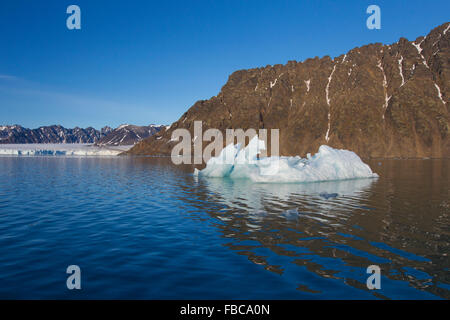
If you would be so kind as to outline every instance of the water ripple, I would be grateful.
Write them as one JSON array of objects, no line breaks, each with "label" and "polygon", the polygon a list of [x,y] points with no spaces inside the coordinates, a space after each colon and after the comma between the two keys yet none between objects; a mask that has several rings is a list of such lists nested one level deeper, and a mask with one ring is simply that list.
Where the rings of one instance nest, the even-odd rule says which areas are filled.
[{"label": "water ripple", "polygon": [[[223,179],[205,179],[194,177],[189,168],[172,166],[166,159],[148,158],[73,158],[55,157],[15,158],[7,157],[0,160],[0,298],[272,298],[352,298],[356,299],[387,298],[450,298],[449,253],[449,161],[381,161],[376,171],[381,178],[309,184],[261,184]],[[83,289],[79,294],[65,289],[66,266],[77,263],[82,269]],[[366,267],[377,263],[382,269],[382,289],[376,292],[366,289]]]}]

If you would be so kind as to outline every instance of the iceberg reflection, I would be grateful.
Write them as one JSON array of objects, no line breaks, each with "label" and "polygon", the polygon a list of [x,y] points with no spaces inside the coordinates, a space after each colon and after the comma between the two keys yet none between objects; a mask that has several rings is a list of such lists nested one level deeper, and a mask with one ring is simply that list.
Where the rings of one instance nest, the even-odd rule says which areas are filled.
[{"label": "iceberg reflection", "polygon": [[337,200],[337,203],[353,203],[355,199],[360,197],[368,192],[376,179],[371,178],[307,183],[300,183],[296,184],[288,183],[281,183],[277,184],[269,183],[255,183],[249,180],[240,179],[240,180],[208,178],[201,178],[194,177],[198,184],[204,185],[215,200],[231,208],[248,211],[258,211],[262,210],[273,211],[268,208],[271,204],[276,212],[280,212],[279,208],[287,208],[301,201],[310,201],[320,205],[322,209],[336,205],[336,203],[330,205],[329,201]]}]

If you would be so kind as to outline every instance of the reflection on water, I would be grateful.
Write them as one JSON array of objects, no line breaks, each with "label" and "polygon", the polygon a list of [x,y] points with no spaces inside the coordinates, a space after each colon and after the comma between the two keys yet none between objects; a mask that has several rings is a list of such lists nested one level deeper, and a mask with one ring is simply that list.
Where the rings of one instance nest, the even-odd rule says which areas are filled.
[{"label": "reflection on water", "polygon": [[[371,165],[382,178],[298,184],[257,184],[244,180],[194,178],[198,198],[224,206],[220,209],[204,207],[210,216],[218,221],[214,225],[220,229],[224,237],[230,240],[228,247],[269,271],[281,274],[290,273],[289,278],[295,279],[298,290],[319,294],[324,291],[321,282],[315,279],[296,277],[292,265],[303,268],[325,279],[335,279],[362,290],[366,290],[366,268],[372,264],[380,265],[382,272],[382,285],[387,290],[371,291],[375,296],[386,298],[431,298],[425,292],[448,299],[450,278],[449,271],[449,218],[450,210],[448,160],[415,161],[373,161]],[[182,198],[187,202],[196,201],[189,198]],[[411,287],[423,291],[414,293]]]},{"label": "reflection on water", "polygon": [[265,211],[276,213],[281,211],[285,213],[283,208],[288,208],[296,203],[295,201],[301,197],[321,207],[321,214],[328,215],[333,215],[335,203],[328,201],[333,198],[344,197],[347,199],[360,196],[368,190],[376,179],[358,179],[338,181],[307,183],[289,183],[285,184],[279,183],[275,184],[267,183],[254,183],[248,180],[237,180],[214,178],[200,178],[201,182],[199,182],[199,178],[193,177],[199,187],[202,183],[208,189],[209,193],[217,197],[216,201],[227,205],[230,209],[234,209],[238,212],[243,209],[250,212]]},{"label": "reflection on water", "polygon": [[[266,298],[270,299],[287,298],[402,298],[450,298],[449,252],[450,178],[449,170],[450,160],[379,160],[368,163],[380,178],[304,184],[258,184],[243,180],[196,178],[190,168],[173,166],[168,159],[140,158],[99,158],[0,158],[0,298]],[[79,264],[84,275],[82,292],[75,294],[65,289],[65,268],[71,264]],[[366,267],[373,264],[380,265],[382,274],[381,290],[368,291]]]}]

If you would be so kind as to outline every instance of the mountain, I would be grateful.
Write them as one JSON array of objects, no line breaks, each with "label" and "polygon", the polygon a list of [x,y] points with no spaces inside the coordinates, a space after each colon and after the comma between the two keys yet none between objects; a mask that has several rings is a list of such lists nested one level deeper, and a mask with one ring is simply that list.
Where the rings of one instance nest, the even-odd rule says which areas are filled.
[{"label": "mountain", "polygon": [[141,140],[159,131],[164,126],[157,126],[153,125],[147,126],[122,125],[115,129],[105,126],[100,131],[90,127],[84,129],[76,127],[72,129],[65,128],[59,125],[45,126],[35,129],[31,129],[25,128],[19,125],[11,126],[0,126],[0,144],[18,144],[41,143],[96,143],[100,145],[132,145]]},{"label": "mountain", "polygon": [[85,129],[76,127],[72,129],[65,128],[59,125],[45,126],[34,129],[25,128],[19,125],[15,125],[11,126],[0,126],[0,144],[15,144],[38,143],[93,143],[98,141],[102,136],[109,131],[108,127],[103,128],[101,132],[91,127],[85,128]]},{"label": "mountain", "polygon": [[216,128],[224,132],[226,128],[280,129],[280,154],[288,156],[317,152],[319,146],[325,144],[332,147],[352,150],[364,158],[378,157],[395,158],[450,157],[450,112],[449,108],[450,88],[450,23],[447,22],[413,41],[402,38],[391,46],[377,43],[355,48],[334,59],[328,57],[308,59],[302,62],[290,61],[285,65],[277,65],[233,72],[217,96],[197,102],[167,129],[139,143],[130,150],[129,154],[169,155],[176,142],[170,141],[173,130],[180,128],[189,129],[193,135],[193,121],[203,120],[203,132],[209,128]]},{"label": "mountain", "polygon": [[111,131],[100,139],[96,144],[99,145],[132,145],[144,139],[149,137],[158,132],[166,126],[160,125],[139,126],[124,124],[115,129]]}]

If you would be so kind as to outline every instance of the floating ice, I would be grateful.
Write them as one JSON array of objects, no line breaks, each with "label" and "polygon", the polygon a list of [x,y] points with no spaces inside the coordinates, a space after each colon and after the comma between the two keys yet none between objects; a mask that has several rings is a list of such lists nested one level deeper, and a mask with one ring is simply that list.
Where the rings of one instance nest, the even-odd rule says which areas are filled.
[{"label": "floating ice", "polygon": [[131,148],[133,146],[112,146],[104,147],[94,146],[91,144],[0,144],[0,155],[19,156],[92,156],[115,156]]},{"label": "floating ice", "polygon": [[350,151],[334,149],[326,145],[322,145],[314,156],[308,154],[307,158],[295,157],[275,157],[275,156],[258,159],[257,156],[265,147],[264,142],[255,136],[246,147],[242,149],[240,144],[233,145],[231,144],[224,148],[219,156],[210,159],[203,170],[195,170],[194,174],[200,177],[228,177],[232,179],[249,179],[255,182],[273,183],[284,182],[296,183],[305,182],[330,181],[363,178],[373,178],[378,177],[367,164],[363,163],[359,156]]}]

